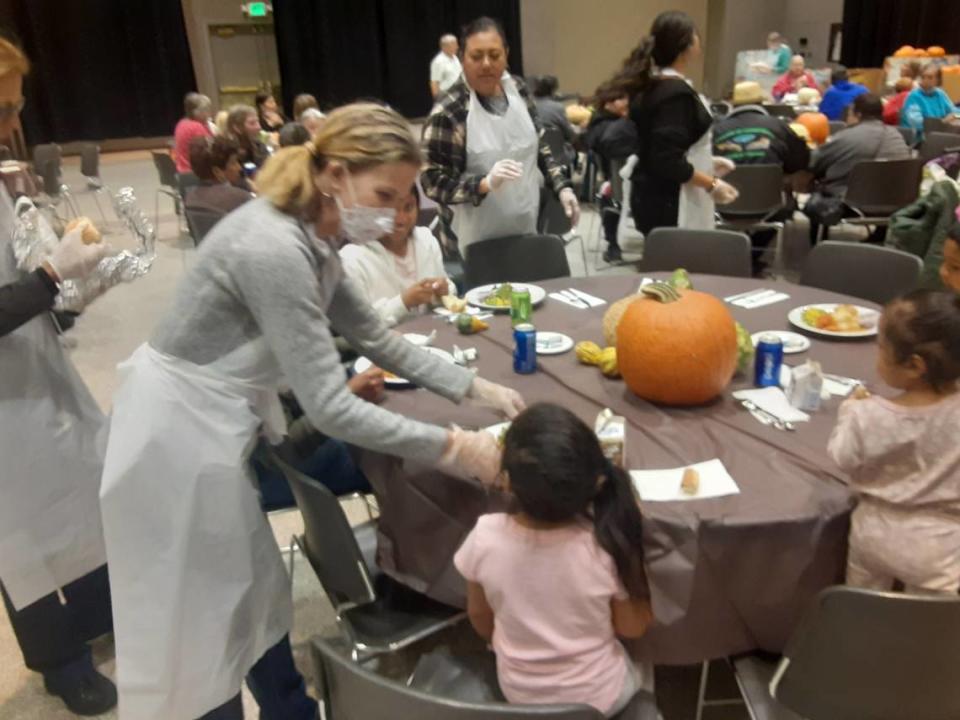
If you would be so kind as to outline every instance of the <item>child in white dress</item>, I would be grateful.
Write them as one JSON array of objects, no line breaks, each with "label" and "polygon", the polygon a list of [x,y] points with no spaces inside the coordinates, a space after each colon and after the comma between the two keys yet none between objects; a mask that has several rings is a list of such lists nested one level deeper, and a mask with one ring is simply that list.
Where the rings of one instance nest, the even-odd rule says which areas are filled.
[{"label": "child in white dress", "polygon": [[920,289],[888,304],[880,322],[878,372],[886,384],[903,392],[892,400],[875,396],[849,399],[841,406],[838,422],[829,441],[829,453],[848,474],[860,498],[852,517],[846,583],[855,586],[890,591],[896,579],[904,583],[908,592],[939,592],[956,594],[960,583],[960,444],[956,438],[960,429],[960,295]]}]

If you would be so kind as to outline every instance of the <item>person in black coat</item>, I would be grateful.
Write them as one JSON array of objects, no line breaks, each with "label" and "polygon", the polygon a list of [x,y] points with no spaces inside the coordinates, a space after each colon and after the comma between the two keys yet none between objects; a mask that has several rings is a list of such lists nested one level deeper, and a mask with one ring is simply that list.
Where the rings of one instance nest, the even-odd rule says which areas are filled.
[{"label": "person in black coat", "polygon": [[[714,202],[722,204],[732,202],[737,196],[736,190],[717,176],[719,169],[712,166],[710,159],[696,167],[691,152],[711,129],[712,117],[697,93],[684,76],[685,69],[701,55],[700,39],[692,19],[683,12],[668,11],[656,16],[649,35],[634,50],[612,82],[631,98],[629,117],[636,124],[638,139],[638,162],[632,178],[631,207],[637,229],[646,234],[655,227],[677,226],[682,202],[689,218],[688,226],[699,228],[712,224],[712,207]],[[720,167],[729,168],[725,161]]]}]

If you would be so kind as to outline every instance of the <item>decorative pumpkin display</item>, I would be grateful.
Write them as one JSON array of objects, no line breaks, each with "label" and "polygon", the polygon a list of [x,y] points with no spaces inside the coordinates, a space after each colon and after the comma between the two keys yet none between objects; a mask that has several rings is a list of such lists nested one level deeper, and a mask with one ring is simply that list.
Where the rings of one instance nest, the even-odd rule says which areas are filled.
[{"label": "decorative pumpkin display", "polygon": [[575,349],[575,354],[577,358],[581,363],[589,365],[598,365],[602,349],[595,343],[591,341],[581,341],[576,344]]},{"label": "decorative pumpkin display", "polygon": [[617,351],[615,347],[607,347],[602,350],[598,365],[603,375],[612,378],[619,377],[620,374],[617,356]]},{"label": "decorative pumpkin display", "polygon": [[941,46],[934,45],[927,48],[927,52],[930,57],[942,57],[946,55],[945,49]]},{"label": "decorative pumpkin display", "polygon": [[722,301],[708,294],[690,290],[677,290],[667,283],[654,283],[641,288],[642,297],[630,303],[624,312],[617,331],[617,355],[620,372],[629,388],[641,398],[666,405],[686,406],[703,404],[713,399],[727,387],[736,370],[738,358],[737,333],[734,320]]},{"label": "decorative pumpkin display", "polygon": [[796,122],[806,128],[809,134],[810,140],[817,145],[825,143],[830,134],[829,121],[825,114],[820,113],[807,112],[801,114],[796,118]]},{"label": "decorative pumpkin display", "polygon": [[459,315],[456,320],[456,327],[461,334],[474,334],[485,330],[489,328],[489,324],[471,315],[465,313]]},{"label": "decorative pumpkin display", "polygon": [[746,374],[753,367],[755,354],[755,348],[750,332],[743,326],[739,322],[735,323],[737,338],[737,349],[738,353],[737,368],[737,373]]},{"label": "decorative pumpkin display", "polygon": [[893,56],[898,58],[907,57],[913,57],[913,53],[915,52],[915,47],[908,45],[903,45],[898,49],[894,52]]},{"label": "decorative pumpkin display", "polygon": [[591,341],[581,341],[575,345],[575,353],[578,360],[582,363],[599,367],[602,373],[608,377],[614,378],[619,376],[616,349],[615,347],[607,347],[602,349],[595,343]]},{"label": "decorative pumpkin display", "polygon": [[[627,306],[633,301],[643,297],[639,292],[614,302],[603,316],[603,330],[605,342],[609,346],[615,346],[617,341],[616,329]],[[693,289],[693,285],[687,270],[683,268],[676,268],[667,283],[676,289]]]},{"label": "decorative pumpkin display", "polygon": [[942,74],[949,75],[960,75],[960,65],[950,65],[948,66],[942,66],[941,69]]}]

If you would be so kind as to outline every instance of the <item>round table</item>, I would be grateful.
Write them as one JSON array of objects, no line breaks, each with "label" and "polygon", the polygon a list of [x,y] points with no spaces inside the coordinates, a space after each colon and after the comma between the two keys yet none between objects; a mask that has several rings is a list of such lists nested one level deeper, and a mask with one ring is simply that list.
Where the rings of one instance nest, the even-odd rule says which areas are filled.
[{"label": "round table", "polygon": [[[479,375],[520,390],[528,404],[547,400],[569,408],[592,426],[597,413],[607,407],[627,418],[627,468],[672,468],[719,457],[739,486],[739,494],[690,502],[643,502],[645,566],[657,623],[631,650],[659,663],[684,664],[756,649],[780,651],[808,604],[821,588],[843,581],[849,516],[854,501],[841,473],[825,452],[840,400],[835,397],[792,433],[761,425],[731,397],[731,391],[750,386],[748,378],[737,377],[729,390],[708,406],[686,409],[659,407],[635,397],[621,380],[605,379],[595,367],[579,365],[573,352],[540,358],[537,373],[518,376],[512,369],[513,337],[508,315],[497,315],[484,333],[464,337],[436,316],[419,317],[400,326],[400,332],[438,332],[435,347],[477,347]],[[360,461],[380,500],[378,561],[387,574],[436,599],[463,607],[465,586],[452,563],[452,556],[481,513],[504,510],[508,499],[473,482],[448,477],[416,463],[364,451]],[[763,286],[789,293],[787,301],[750,310],[727,304],[735,318],[751,332],[791,328],[786,313],[798,305],[819,302],[854,302],[871,308],[875,305],[812,288],[773,281],[694,275],[694,287],[722,298]],[[425,421],[477,429],[502,420],[491,411],[465,404],[457,406],[422,389],[388,391],[385,408]],[[820,360],[825,372],[858,378],[875,387],[875,340],[824,340],[812,336],[812,347],[803,354],[786,356],[791,365],[809,358]],[[533,322],[538,329],[564,332],[577,341],[590,339],[602,345],[602,317],[609,304],[582,311],[548,298],[534,311]],[[558,279],[540,283],[547,291],[575,287],[610,302],[636,291],[640,275]]]}]

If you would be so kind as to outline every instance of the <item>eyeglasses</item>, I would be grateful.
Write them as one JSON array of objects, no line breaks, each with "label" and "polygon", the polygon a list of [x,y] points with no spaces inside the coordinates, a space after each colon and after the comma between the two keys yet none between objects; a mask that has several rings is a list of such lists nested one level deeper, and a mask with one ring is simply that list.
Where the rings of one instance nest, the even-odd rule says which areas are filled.
[{"label": "eyeglasses", "polygon": [[0,121],[8,119],[14,115],[18,115],[23,109],[25,105],[25,98],[21,97],[17,102],[0,104]]}]

